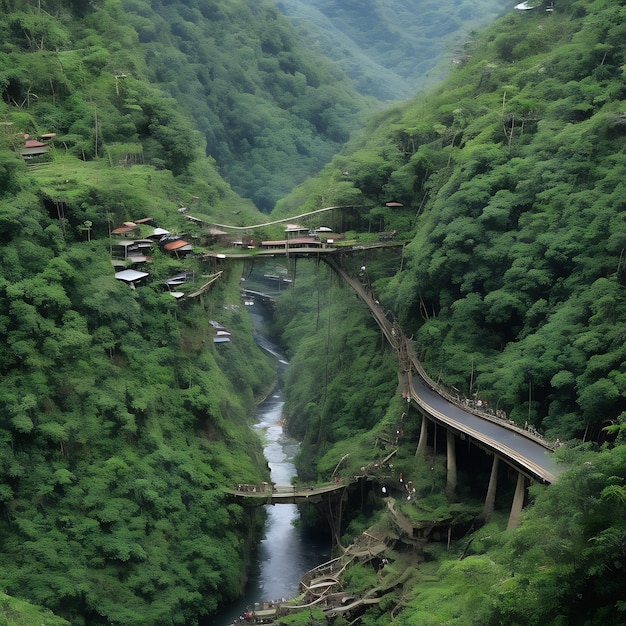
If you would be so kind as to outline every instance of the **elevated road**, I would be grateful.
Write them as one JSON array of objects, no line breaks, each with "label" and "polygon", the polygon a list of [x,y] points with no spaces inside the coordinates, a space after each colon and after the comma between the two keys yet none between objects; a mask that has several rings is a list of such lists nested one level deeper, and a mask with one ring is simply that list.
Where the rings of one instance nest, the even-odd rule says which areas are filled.
[{"label": "elevated road", "polygon": [[418,405],[434,421],[455,432],[470,438],[499,456],[529,478],[552,484],[563,468],[557,465],[548,446],[532,437],[527,436],[521,429],[509,427],[505,424],[464,410],[459,406],[444,397],[435,389],[427,384],[426,380],[416,373],[410,375],[410,394],[412,402]]},{"label": "elevated road", "polygon": [[389,320],[371,292],[358,280],[353,277],[334,259],[325,259],[328,264],[352,287],[362,301],[366,304],[388,341],[397,352],[407,368],[410,401],[432,420],[459,435],[469,438],[482,447],[490,451],[531,479],[550,484],[564,470],[554,461],[549,444],[540,437],[526,431],[507,420],[465,409],[427,375],[416,355],[411,341],[406,338],[397,324]]},{"label": "elevated road", "polygon": [[[521,428],[509,420],[465,407],[427,375],[415,353],[412,341],[406,338],[398,324],[390,319],[366,285],[349,274],[343,266],[340,252],[356,252],[368,248],[375,248],[398,244],[377,243],[369,246],[356,246],[348,250],[339,248],[327,249],[334,253],[318,255],[349,284],[370,311],[388,341],[406,367],[408,375],[407,383],[411,402],[433,421],[460,436],[469,438],[478,445],[493,453],[530,479],[546,483],[552,483],[564,469],[554,461],[551,446],[537,434]],[[316,488],[307,492],[269,494],[253,496],[258,499],[265,497],[268,503],[287,502],[302,502],[318,496],[323,498],[323,492],[317,493]],[[289,250],[289,255],[304,256],[320,253],[319,249]],[[327,492],[342,488],[334,485],[326,487]],[[274,255],[287,254],[287,251],[273,250]],[[222,254],[222,259],[231,256]]]}]

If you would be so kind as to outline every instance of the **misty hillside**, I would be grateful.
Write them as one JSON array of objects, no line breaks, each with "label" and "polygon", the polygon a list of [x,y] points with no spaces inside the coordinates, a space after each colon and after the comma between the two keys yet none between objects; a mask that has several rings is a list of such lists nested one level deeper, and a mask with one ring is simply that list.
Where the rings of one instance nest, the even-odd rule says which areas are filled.
[{"label": "misty hillside", "polygon": [[288,17],[311,49],[334,60],[354,83],[360,93],[385,101],[403,100],[412,97],[419,90],[439,80],[446,72],[475,28],[488,24],[506,9],[500,0],[455,1],[451,0],[402,0],[363,2],[335,0],[275,0],[278,8]]}]

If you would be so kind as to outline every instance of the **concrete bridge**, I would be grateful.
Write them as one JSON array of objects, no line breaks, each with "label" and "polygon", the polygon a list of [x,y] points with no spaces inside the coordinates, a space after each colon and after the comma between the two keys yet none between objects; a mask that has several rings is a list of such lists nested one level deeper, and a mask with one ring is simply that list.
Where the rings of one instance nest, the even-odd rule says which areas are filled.
[{"label": "concrete bridge", "polygon": [[552,455],[552,446],[537,433],[525,430],[510,421],[475,409],[471,410],[457,398],[433,381],[424,370],[416,355],[412,341],[405,336],[397,323],[391,321],[367,286],[347,272],[339,259],[324,259],[348,283],[369,309],[390,345],[396,350],[400,364],[406,374],[407,399],[422,415],[421,433],[417,449],[418,454],[426,454],[429,426],[442,426],[446,431],[447,471],[447,492],[453,494],[457,484],[456,443],[458,438],[468,440],[493,456],[492,468],[482,516],[487,519],[493,512],[496,494],[499,462],[503,461],[517,472],[517,482],[508,524],[509,529],[516,526],[524,502],[525,490],[528,481],[552,483],[564,469],[557,465]]}]

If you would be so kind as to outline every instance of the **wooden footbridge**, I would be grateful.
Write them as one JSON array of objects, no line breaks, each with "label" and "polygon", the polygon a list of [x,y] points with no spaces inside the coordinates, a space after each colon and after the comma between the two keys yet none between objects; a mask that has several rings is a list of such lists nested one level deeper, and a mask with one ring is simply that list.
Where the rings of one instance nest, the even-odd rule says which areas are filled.
[{"label": "wooden footbridge", "polygon": [[250,484],[240,484],[232,489],[226,489],[225,493],[238,502],[247,506],[259,506],[269,504],[301,504],[306,502],[317,504],[330,497],[342,496],[347,486],[358,481],[357,477],[349,479],[344,479],[337,482],[326,483],[310,486],[295,485],[289,486],[277,486],[272,483]]},{"label": "wooden footbridge", "polygon": [[271,483],[262,483],[257,485],[241,484],[232,489],[224,489],[226,495],[243,506],[250,507],[281,504],[298,504],[309,503],[315,506],[328,523],[333,541],[338,546],[343,549],[340,542],[343,511],[343,504],[346,499],[348,486],[359,481],[359,476],[327,483],[310,486],[295,485],[289,486],[278,486]]}]

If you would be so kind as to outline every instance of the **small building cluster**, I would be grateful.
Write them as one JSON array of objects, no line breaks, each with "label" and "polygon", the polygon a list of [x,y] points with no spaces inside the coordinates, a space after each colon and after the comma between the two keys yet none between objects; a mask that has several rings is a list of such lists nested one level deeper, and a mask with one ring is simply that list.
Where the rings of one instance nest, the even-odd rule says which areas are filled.
[{"label": "small building cluster", "polygon": [[[144,281],[150,274],[142,269],[151,260],[150,251],[154,246],[158,246],[163,252],[173,254],[178,258],[184,258],[193,250],[193,246],[180,235],[175,235],[162,228],[156,227],[152,218],[147,217],[130,222],[125,222],[110,232],[119,239],[112,245],[113,255],[112,264],[118,270],[115,274],[115,278],[127,283],[133,289]],[[194,272],[190,270],[183,270],[165,281],[164,284],[173,297],[179,299],[185,295],[176,288],[194,278]],[[140,234],[140,226],[153,226],[152,233],[142,238]]]},{"label": "small building cluster", "polygon": [[262,249],[283,249],[306,248],[322,248],[327,246],[344,237],[342,234],[334,233],[329,227],[321,227],[312,230],[295,224],[288,224],[285,230],[285,239],[281,240],[266,241],[262,241],[260,245]]}]

